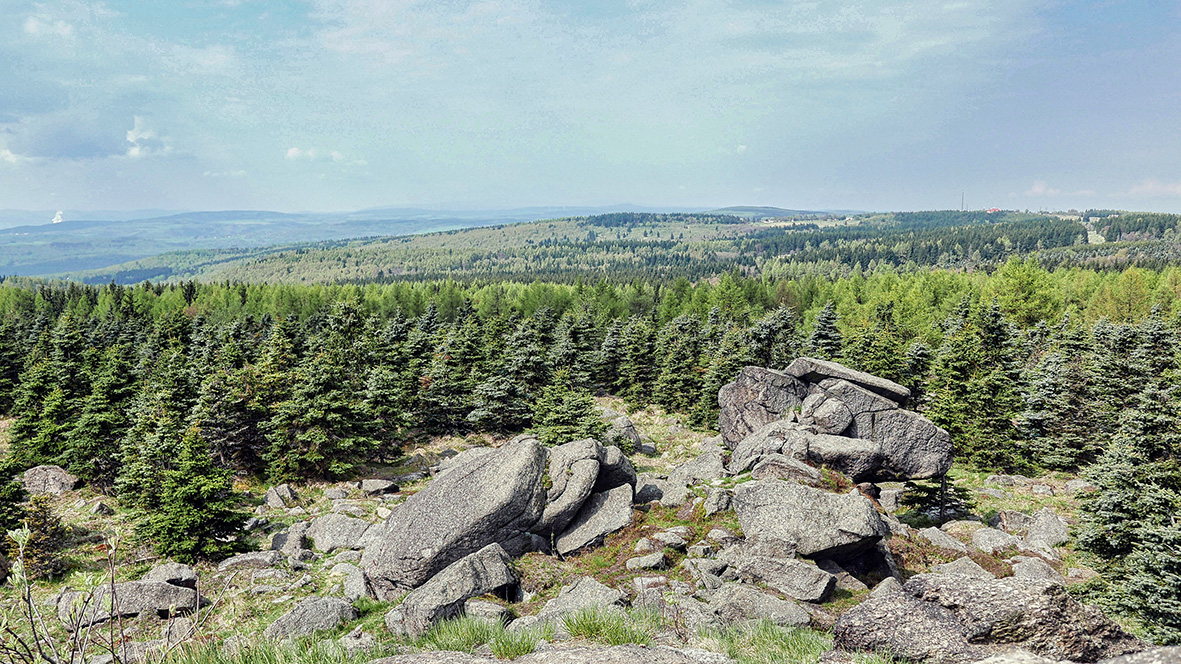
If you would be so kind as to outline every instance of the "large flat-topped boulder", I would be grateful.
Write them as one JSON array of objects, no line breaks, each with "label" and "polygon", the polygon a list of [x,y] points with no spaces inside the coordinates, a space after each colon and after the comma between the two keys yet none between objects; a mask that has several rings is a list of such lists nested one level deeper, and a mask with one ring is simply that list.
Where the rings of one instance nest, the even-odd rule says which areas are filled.
[{"label": "large flat-topped boulder", "polygon": [[168,583],[152,581],[133,581],[107,585],[100,585],[88,602],[85,592],[67,591],[58,598],[56,607],[59,620],[69,629],[73,630],[120,617],[131,617],[143,615],[166,618],[190,613],[209,603],[196,590]]},{"label": "large flat-topped boulder", "polygon": [[911,395],[909,389],[892,381],[863,372],[854,370],[837,363],[820,359],[803,357],[795,360],[788,366],[784,373],[805,382],[818,384],[827,379],[841,379],[862,387],[870,391],[890,399],[900,405],[904,405]]},{"label": "large flat-topped boulder", "polygon": [[1047,581],[1009,577],[1004,579],[978,578],[961,574],[923,574],[910,579],[899,592],[871,598],[843,614],[834,625],[834,645],[845,651],[876,651],[918,662],[957,664],[971,662],[1017,647],[1054,660],[1093,662],[1142,650],[1147,645],[1126,632],[1097,609],[1075,601],[1061,585]]},{"label": "large flat-topped boulder", "polygon": [[365,550],[361,563],[380,598],[393,600],[405,590],[416,588],[452,563],[493,543],[499,543],[510,556],[518,556],[533,545],[530,530],[541,517],[546,501],[546,490],[542,481],[547,459],[546,451],[535,438],[523,438],[437,476],[426,488],[410,497],[392,513],[385,523],[379,539]]},{"label": "large flat-topped boulder", "polygon": [[730,449],[753,432],[768,424],[784,418],[801,405],[808,392],[806,384],[788,373],[760,367],[749,366],[743,369],[735,380],[721,388],[718,395],[719,412],[719,428],[725,445]]},{"label": "large flat-topped boulder", "polygon": [[27,493],[34,495],[40,494],[59,495],[72,490],[78,485],[79,479],[58,466],[54,465],[42,465],[26,470],[19,478]]},{"label": "large flat-topped boulder", "polygon": [[740,484],[734,491],[733,505],[744,533],[749,537],[760,537],[792,542],[800,555],[817,558],[840,558],[866,551],[889,533],[870,500],[856,492],[837,494],[795,483],[771,479]]}]

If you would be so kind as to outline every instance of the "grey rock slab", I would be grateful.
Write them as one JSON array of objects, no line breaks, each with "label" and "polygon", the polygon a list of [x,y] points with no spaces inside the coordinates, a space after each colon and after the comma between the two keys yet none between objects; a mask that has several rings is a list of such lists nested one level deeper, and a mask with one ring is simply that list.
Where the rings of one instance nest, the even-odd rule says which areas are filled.
[{"label": "grey rock slab", "polygon": [[511,618],[511,611],[506,607],[491,601],[475,599],[469,599],[464,603],[463,610],[464,615],[481,618],[500,623],[507,624]]},{"label": "grey rock slab", "polygon": [[373,478],[371,479],[365,479],[360,481],[360,490],[369,495],[381,495],[389,493],[396,493],[399,489],[398,485],[393,481],[386,479]]},{"label": "grey rock slab", "polygon": [[60,495],[76,488],[80,480],[59,466],[53,465],[41,465],[26,470],[20,476],[20,481],[28,494],[33,495],[41,494],[54,495]]},{"label": "grey rock slab", "polygon": [[[532,546],[533,539],[529,532],[541,516],[545,505],[546,492],[541,479],[545,469],[546,451],[536,439],[523,438],[438,475],[422,490],[411,496],[395,510],[382,527],[380,540],[365,548],[362,564],[379,597],[392,599],[402,590],[416,587],[450,564],[493,543],[499,543],[510,556],[519,555]],[[627,487],[629,507],[631,487]]]},{"label": "grey rock slab", "polygon": [[719,415],[719,428],[725,445],[731,449],[750,434],[766,425],[784,418],[794,409],[801,406],[808,393],[807,386],[797,378],[787,373],[759,367],[745,367],[734,381],[722,387],[718,393]]},{"label": "grey rock slab", "polygon": [[821,479],[821,470],[795,458],[777,453],[763,455],[755,464],[752,471],[752,477],[757,480],[766,479],[776,479],[808,483],[815,482]]},{"label": "grey rock slab", "polygon": [[768,557],[753,555],[742,555],[737,558],[732,568],[737,577],[745,582],[759,584],[795,599],[807,602],[823,602],[830,596],[836,584],[836,577],[814,565],[795,558]]},{"label": "grey rock slab", "polygon": [[886,577],[873,588],[870,593],[872,597],[881,597],[893,593],[902,591],[902,583],[894,577]]},{"label": "grey rock slab", "polygon": [[968,556],[964,556],[949,563],[934,565],[931,570],[936,573],[948,575],[963,575],[977,578],[992,579],[996,578],[994,574],[986,570],[975,562]]},{"label": "grey rock slab", "polygon": [[749,620],[766,619],[778,625],[798,627],[807,626],[811,620],[809,614],[792,601],[783,599],[744,585],[733,583],[728,583],[720,586],[714,593],[709,603],[721,621],[726,624],[742,623]]},{"label": "grey rock slab", "polygon": [[358,617],[357,611],[348,603],[341,599],[333,597],[317,597],[313,596],[303,600],[265,629],[263,635],[270,640],[281,641],[310,635],[317,631],[333,629],[346,622],[354,620]]},{"label": "grey rock slab", "polygon": [[339,549],[357,549],[362,548],[360,543],[363,536],[371,524],[367,521],[340,513],[331,513],[313,519],[310,526],[306,532],[306,536],[310,539],[315,550],[323,552],[329,552]]},{"label": "grey rock slab", "polygon": [[1069,532],[1066,522],[1050,508],[1044,508],[1033,516],[1032,521],[1027,528],[1025,539],[1028,544],[1037,549],[1049,550],[1066,543],[1069,539]]},{"label": "grey rock slab", "polygon": [[198,575],[192,566],[174,562],[169,562],[156,566],[142,576],[140,581],[163,583],[193,589],[197,587]]},{"label": "grey rock slab", "polygon": [[1041,558],[1020,556],[1015,558],[1012,567],[1014,577],[1044,580],[1059,584],[1065,584],[1066,580],[1051,565]]},{"label": "grey rock slab", "polygon": [[58,619],[65,625],[73,629],[107,621],[115,617],[150,616],[162,618],[189,613],[208,603],[195,590],[167,583],[150,581],[132,581],[108,585],[102,585],[95,589],[93,598],[87,600],[87,595],[76,591],[67,591],[60,596],[57,602]]},{"label": "grey rock slab", "polygon": [[546,495],[546,506],[538,523],[533,527],[533,531],[547,538],[564,530],[574,518],[592,492],[600,472],[605,451],[600,443],[592,439],[582,439],[548,449],[547,472],[550,482]]},{"label": "grey rock slab", "polygon": [[593,488],[593,492],[604,492],[626,484],[634,489],[637,485],[638,477],[636,472],[630,461],[617,446],[609,445],[604,447],[598,478]]},{"label": "grey rock slab", "polygon": [[632,486],[623,485],[604,493],[593,493],[587,500],[568,528],[557,539],[555,545],[559,554],[567,555],[585,547],[600,544],[605,536],[629,525],[633,517],[632,502]]},{"label": "grey rock slab", "polygon": [[679,551],[684,551],[687,545],[687,541],[681,533],[666,530],[652,534],[649,538],[662,547],[667,547],[675,549]]},{"label": "grey rock slab", "polygon": [[748,536],[764,536],[794,542],[798,553],[803,556],[844,558],[871,548],[887,534],[888,530],[870,500],[858,493],[835,494],[802,485],[776,480],[760,480],[739,485],[734,491],[733,505],[744,533]]},{"label": "grey rock slab", "polygon": [[858,481],[876,481],[926,479],[942,476],[950,469],[952,458],[952,445],[949,433],[921,415],[907,410],[900,409],[857,416],[857,436],[874,441],[878,445],[879,464],[871,476],[854,478]]},{"label": "grey rock slab", "polygon": [[737,474],[753,468],[763,458],[770,455],[781,454],[801,461],[806,458],[807,452],[806,439],[811,433],[797,423],[786,420],[775,420],[753,431],[748,435],[735,443],[729,465],[730,473]]},{"label": "grey rock slab", "polygon": [[932,544],[938,547],[966,553],[968,550],[967,545],[938,528],[932,527],[928,527],[917,531],[918,535]]},{"label": "grey rock slab", "polygon": [[1181,646],[1162,647],[1150,648],[1137,653],[1125,655],[1111,659],[1103,660],[1100,664],[1181,664]]},{"label": "grey rock slab", "polygon": [[935,664],[964,664],[986,657],[987,651],[968,642],[967,634],[950,609],[933,602],[925,602],[907,593],[904,585],[902,590],[873,596],[841,615],[833,626],[834,647],[845,651],[890,653],[893,658]]},{"label": "grey rock slab", "polygon": [[270,508],[287,508],[293,506],[297,500],[297,496],[289,484],[284,483],[272,487],[268,489],[264,497],[264,504]]},{"label": "grey rock slab", "polygon": [[612,445],[627,446],[633,449],[638,449],[642,443],[642,439],[639,432],[630,418],[625,415],[619,415],[611,419],[608,429],[604,436],[605,442]]},{"label": "grey rock slab", "polygon": [[707,519],[715,514],[730,509],[732,495],[729,490],[718,487],[711,487],[706,490],[706,495],[702,506],[704,515]]},{"label": "grey rock slab", "polygon": [[1024,549],[1024,543],[1021,539],[997,529],[984,527],[979,529],[972,533],[972,545],[979,550],[989,554],[993,554],[1008,549]]},{"label": "grey rock slab", "polygon": [[996,515],[989,519],[988,526],[999,529],[1010,534],[1024,534],[1035,519],[1031,515],[1021,512],[1013,510],[1000,510]]},{"label": "grey rock slab", "polygon": [[623,595],[621,591],[608,587],[589,577],[582,577],[572,584],[561,588],[557,597],[548,601],[537,615],[542,620],[557,618],[565,614],[591,608],[605,608],[617,606],[622,602]]},{"label": "grey rock slab", "polygon": [[220,562],[217,571],[222,572],[239,569],[259,569],[276,566],[281,563],[284,557],[280,551],[263,551],[251,552],[235,555]]},{"label": "grey rock slab", "polygon": [[838,363],[814,358],[801,357],[795,360],[786,368],[785,373],[806,382],[818,384],[827,379],[840,379],[861,387],[874,393],[887,398],[903,406],[911,396],[909,389],[892,381],[848,368]]},{"label": "grey rock slab", "polygon": [[409,593],[400,604],[389,611],[385,617],[385,624],[394,634],[407,634],[413,637],[420,636],[441,620],[456,617],[461,613],[467,600],[517,584],[518,576],[511,566],[511,559],[501,546],[494,543],[453,563],[426,583]]},{"label": "grey rock slab", "polygon": [[631,558],[626,561],[625,566],[629,570],[652,569],[666,569],[668,565],[668,561],[664,553],[660,551],[643,556],[640,556]]},{"label": "grey rock slab", "polygon": [[299,521],[273,536],[270,545],[271,550],[279,551],[287,555],[294,555],[301,551],[309,549],[308,542],[308,531],[311,525],[308,521]]},{"label": "grey rock slab", "polygon": [[853,423],[853,414],[845,403],[838,398],[820,392],[809,395],[802,404],[800,416],[800,423],[817,433],[840,435]]}]

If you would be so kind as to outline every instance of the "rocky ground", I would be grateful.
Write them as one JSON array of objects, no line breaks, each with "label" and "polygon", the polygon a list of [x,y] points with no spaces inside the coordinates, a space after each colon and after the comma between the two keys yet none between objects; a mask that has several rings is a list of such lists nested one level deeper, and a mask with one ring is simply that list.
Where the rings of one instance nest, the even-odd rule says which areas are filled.
[{"label": "rocky ground", "polygon": [[[516,656],[523,662],[881,661],[893,658],[938,664],[982,661],[1106,661],[1148,649],[1133,632],[1073,598],[1067,589],[1096,575],[1070,548],[1070,524],[1086,482],[1062,475],[1035,478],[988,475],[952,467],[948,434],[906,407],[906,388],[834,364],[804,359],[781,372],[750,367],[721,393],[720,435],[690,431],[676,417],[649,410],[628,413],[620,400],[600,399],[600,409],[613,428],[604,441],[575,441],[548,449],[530,437],[439,440],[363,480],[329,485],[250,487],[258,511],[247,527],[256,550],[212,565],[180,566],[123,545],[115,572],[116,609],[101,599],[111,586],[98,587],[111,544],[127,534],[126,516],[115,501],[81,488],[51,468],[26,476],[31,489],[57,494],[57,507],[75,530],[74,573],[37,589],[37,602],[56,611],[64,633],[121,622],[127,660],[143,659],[182,640],[230,650],[261,641],[313,645],[386,662],[481,662]],[[938,507],[907,505],[907,482],[946,474],[966,498],[949,504],[955,518],[935,528]],[[1169,649],[1120,662],[1179,656]]]}]

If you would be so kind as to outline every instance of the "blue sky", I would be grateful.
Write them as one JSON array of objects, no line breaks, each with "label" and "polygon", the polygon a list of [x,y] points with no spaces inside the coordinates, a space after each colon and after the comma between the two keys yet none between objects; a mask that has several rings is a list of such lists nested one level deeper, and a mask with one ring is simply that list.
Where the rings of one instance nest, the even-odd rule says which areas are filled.
[{"label": "blue sky", "polygon": [[339,210],[388,205],[491,207],[633,203],[654,206],[774,205],[798,208],[912,209],[955,208],[964,191],[968,207],[1052,209],[1103,207],[1181,212],[1181,4],[1176,2],[928,1],[612,0],[585,2],[530,0],[221,0],[118,0],[102,3],[0,0],[0,209],[216,209]]}]

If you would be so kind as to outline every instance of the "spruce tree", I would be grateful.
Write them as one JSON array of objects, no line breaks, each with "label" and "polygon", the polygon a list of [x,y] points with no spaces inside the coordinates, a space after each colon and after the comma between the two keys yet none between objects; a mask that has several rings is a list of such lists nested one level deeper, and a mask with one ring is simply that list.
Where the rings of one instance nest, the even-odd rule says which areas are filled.
[{"label": "spruce tree", "polygon": [[651,394],[656,370],[654,353],[655,349],[655,332],[649,320],[641,316],[633,316],[624,328],[622,335],[622,360],[620,364],[616,394],[622,396],[630,403],[639,405],[648,403],[651,399]]},{"label": "spruce tree", "polygon": [[701,350],[700,323],[694,316],[682,315],[672,320],[661,329],[657,344],[657,355],[659,359],[659,373],[654,385],[653,401],[670,412],[687,412],[696,401],[700,393],[702,369],[699,364]]},{"label": "spruce tree", "polygon": [[843,344],[842,356],[844,363],[852,368],[895,381],[902,380],[905,367],[905,358],[904,351],[906,339],[899,329],[894,316],[894,306],[892,302],[884,302],[875,306],[871,317],[866,323],[855,328]]},{"label": "spruce tree", "polygon": [[750,345],[747,354],[753,364],[763,367],[783,368],[799,354],[795,313],[787,306],[781,306],[758,320],[749,330]]},{"label": "spruce tree", "polygon": [[842,346],[842,335],[837,326],[838,316],[834,302],[830,299],[816,318],[813,330],[805,343],[805,351],[810,355],[820,359],[839,360],[841,356]]},{"label": "spruce tree", "polygon": [[716,426],[718,410],[718,393],[723,386],[734,380],[742,369],[750,363],[747,353],[750,347],[746,331],[738,326],[732,326],[723,335],[720,343],[709,359],[701,384],[701,389],[690,409],[691,422],[697,426],[708,427]]},{"label": "spruce tree", "polygon": [[159,555],[185,562],[201,559],[219,559],[240,549],[242,543],[236,538],[248,515],[238,509],[239,500],[233,491],[231,471],[214,465],[209,448],[199,428],[194,426],[185,432],[180,442],[175,467],[163,473],[158,506],[141,512],[137,520],[136,534],[150,542]]},{"label": "spruce tree", "polygon": [[131,425],[129,413],[135,398],[138,386],[129,352],[125,347],[117,345],[109,348],[105,352],[91,392],[84,402],[80,416],[68,436],[66,458],[70,471],[100,490],[108,491],[113,488],[121,459],[119,443]]},{"label": "spruce tree", "polygon": [[588,392],[571,386],[565,369],[559,369],[555,375],[554,382],[542,390],[533,407],[533,432],[542,443],[549,445],[558,445],[585,438],[598,438],[604,434],[607,427],[599,416],[592,397]]}]

